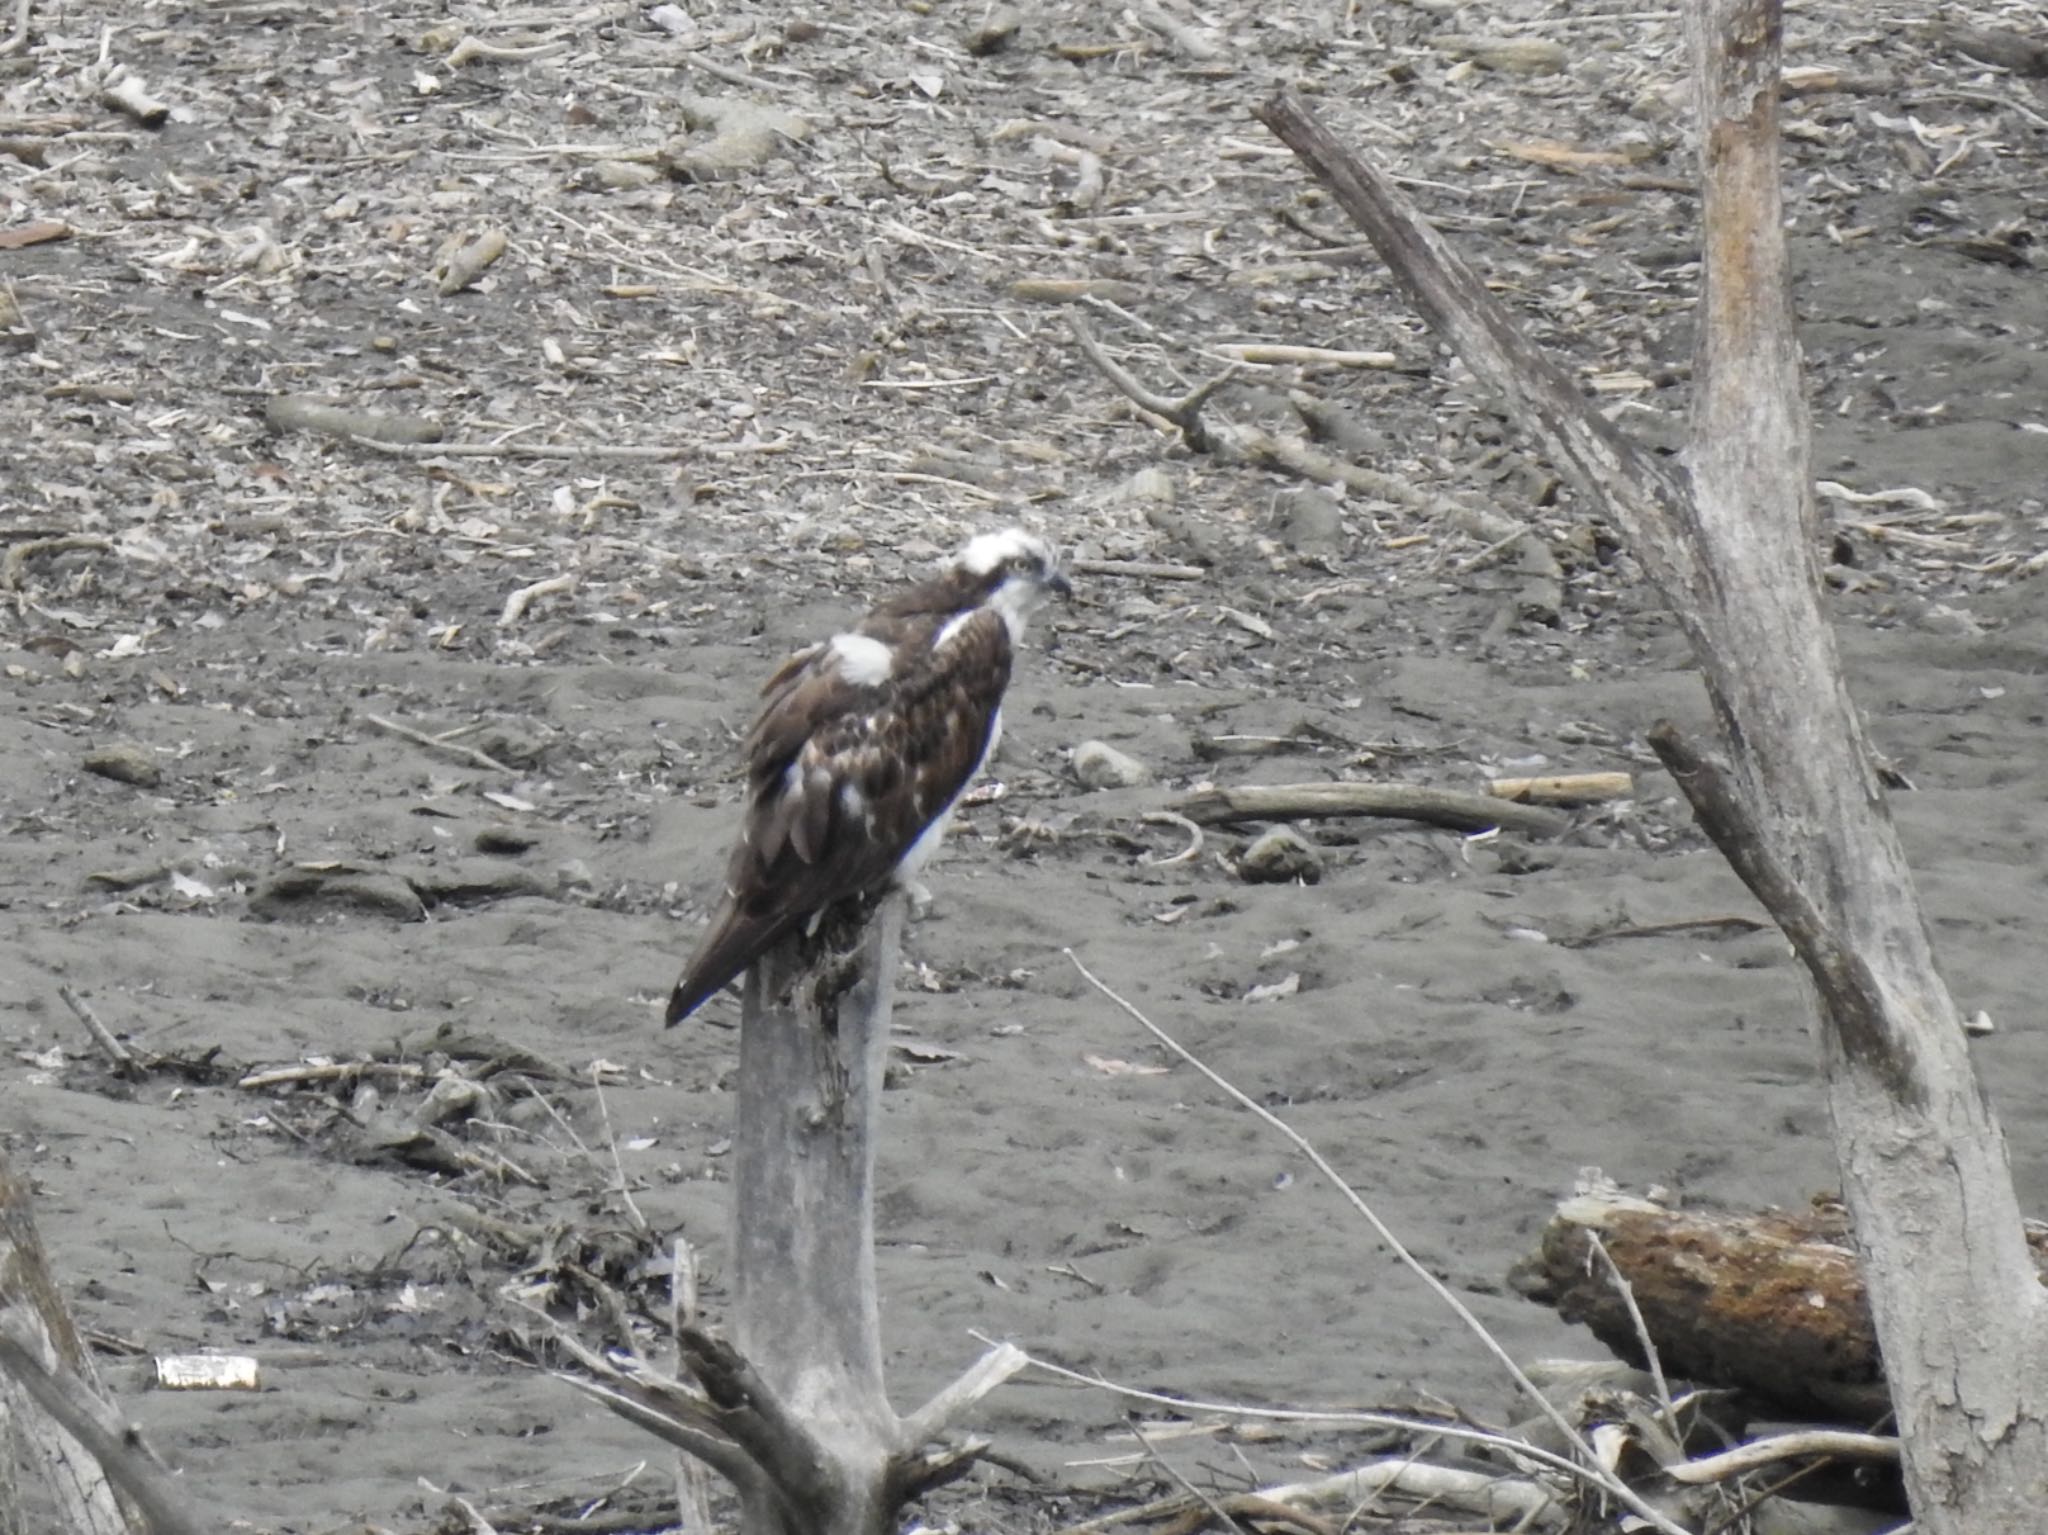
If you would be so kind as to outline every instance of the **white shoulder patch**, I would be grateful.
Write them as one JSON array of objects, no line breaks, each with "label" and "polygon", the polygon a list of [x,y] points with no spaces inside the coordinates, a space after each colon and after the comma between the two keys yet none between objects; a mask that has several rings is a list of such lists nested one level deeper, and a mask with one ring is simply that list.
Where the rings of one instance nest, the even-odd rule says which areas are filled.
[{"label": "white shoulder patch", "polygon": [[873,637],[844,632],[835,637],[829,644],[840,675],[851,685],[863,687],[879,686],[890,678],[893,668],[893,656],[889,646]]}]

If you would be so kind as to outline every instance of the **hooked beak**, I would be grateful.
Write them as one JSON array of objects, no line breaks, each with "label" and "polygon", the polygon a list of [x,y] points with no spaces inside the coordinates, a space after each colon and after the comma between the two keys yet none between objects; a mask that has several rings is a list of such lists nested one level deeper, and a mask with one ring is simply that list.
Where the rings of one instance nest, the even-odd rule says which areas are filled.
[{"label": "hooked beak", "polygon": [[1055,571],[1045,579],[1045,587],[1050,593],[1064,601],[1073,599],[1073,587],[1070,580],[1063,572]]}]

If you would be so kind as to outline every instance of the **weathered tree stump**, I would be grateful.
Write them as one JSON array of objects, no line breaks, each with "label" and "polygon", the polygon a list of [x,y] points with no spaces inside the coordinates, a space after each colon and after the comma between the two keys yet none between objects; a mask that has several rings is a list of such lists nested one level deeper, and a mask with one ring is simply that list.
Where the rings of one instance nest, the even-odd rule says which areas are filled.
[{"label": "weathered tree stump", "polygon": [[959,1415],[1027,1362],[1015,1346],[999,1345],[917,1412],[899,1418],[885,1396],[873,1252],[875,1139],[905,898],[894,890],[877,901],[847,902],[827,913],[815,933],[789,937],[752,966],[744,986],[735,1136],[735,1284],[729,1341],[686,1326],[677,1340],[694,1385],[578,1350],[597,1380],[575,1380],[612,1410],[696,1456],[731,1481],[742,1500],[742,1535],[893,1535],[903,1503],[967,1471],[988,1445],[971,1437],[939,1442]]}]

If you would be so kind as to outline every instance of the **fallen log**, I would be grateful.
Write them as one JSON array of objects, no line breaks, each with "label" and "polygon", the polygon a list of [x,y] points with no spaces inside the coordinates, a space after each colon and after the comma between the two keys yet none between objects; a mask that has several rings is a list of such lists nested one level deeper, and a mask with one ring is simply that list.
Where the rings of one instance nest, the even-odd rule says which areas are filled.
[{"label": "fallen log", "polygon": [[[1640,1367],[1647,1364],[1641,1340],[1646,1333],[1667,1374],[1705,1385],[1735,1387],[1757,1398],[1759,1406],[1791,1418],[1826,1417],[1873,1425],[1892,1413],[1859,1260],[1844,1207],[1824,1202],[1804,1211],[1722,1212],[1676,1209],[1601,1186],[1562,1200],[1533,1252],[1516,1265],[1510,1281],[1519,1292],[1586,1326],[1617,1356]],[[2048,1280],[2048,1228],[2029,1223],[2026,1234],[2038,1269]],[[1617,1272],[1633,1293],[1642,1323],[1640,1331],[1615,1280]],[[1603,1245],[1612,1268],[1594,1249]]]}]

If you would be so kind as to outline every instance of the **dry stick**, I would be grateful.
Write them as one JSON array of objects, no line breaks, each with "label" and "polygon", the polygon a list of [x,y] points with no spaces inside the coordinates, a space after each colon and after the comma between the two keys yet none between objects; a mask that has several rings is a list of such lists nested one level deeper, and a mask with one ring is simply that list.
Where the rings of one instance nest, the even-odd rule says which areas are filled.
[{"label": "dry stick", "polygon": [[1682,1443],[1683,1439],[1668,1382],[1663,1370],[1660,1357],[1636,1298],[1633,1288],[1618,1266],[1597,1232],[1588,1229],[1588,1241],[1607,1269],[1610,1278],[1624,1304],[1643,1350],[1667,1427],[1675,1440]]},{"label": "dry stick", "polygon": [[31,5],[31,0],[18,0],[13,28],[9,37],[0,43],[0,58],[21,50],[25,46],[28,36]]},{"label": "dry stick", "polygon": [[1744,1444],[1726,1452],[1664,1468],[1665,1474],[1675,1481],[1689,1485],[1703,1485],[1725,1480],[1787,1460],[1811,1457],[1850,1458],[1895,1463],[1900,1457],[1899,1440],[1886,1436],[1831,1430],[1797,1432]]},{"label": "dry stick", "polygon": [[610,1152],[618,1192],[636,1228],[645,1235],[652,1229],[632,1195],[610,1119],[602,1079],[601,1067],[592,1066],[591,1081],[596,1093],[605,1144]]},{"label": "dry stick", "polygon": [[1684,1535],[1682,1528],[1653,1508],[1618,1478],[1600,1469],[1591,1447],[1555,1404],[1536,1386],[1474,1314],[1449,1287],[1414,1256],[1362,1197],[1346,1182],[1306,1138],[1190,1052],[1132,1004],[1095,976],[1069,948],[1063,951],[1084,979],[1171,1051],[1239,1105],[1269,1125],[1294,1145],[1364,1218],[1384,1245],[1450,1309],[1504,1368],[1515,1383],[1588,1462],[1579,1472],[1666,1535]]},{"label": "dry stick", "polygon": [[573,590],[578,582],[574,572],[563,572],[517,589],[508,596],[497,622],[499,627],[508,628],[519,624],[530,604],[544,596],[562,594]]},{"label": "dry stick", "polygon": [[1165,1459],[1134,1417],[1127,1418],[1127,1425],[1154,1463],[1190,1496],[1206,1507],[1226,1532],[1232,1528],[1234,1521],[1213,1499]]},{"label": "dry stick", "polygon": [[371,726],[430,750],[448,753],[483,768],[514,776],[517,770],[482,751],[447,739],[430,735],[380,715],[368,714],[362,717]]},{"label": "dry stick", "polygon": [[[1124,1385],[1028,1354],[1027,1363],[1032,1369],[1125,1398],[1168,1407],[1182,1414],[1211,1413],[1276,1422],[1390,1429],[1420,1435],[1434,1435],[1492,1448],[1503,1454],[1542,1464],[1568,1478],[1612,1494],[1614,1486],[1600,1469],[1505,1434],[1444,1422],[1380,1412],[1271,1408],[1162,1394]],[[1497,1483],[1510,1490],[1534,1491],[1547,1497],[1548,1493],[1534,1483],[1503,1477]],[[1652,1526],[1668,1535],[1688,1535],[1681,1528],[1653,1515]],[[971,1332],[979,1341],[989,1341],[983,1333]]]},{"label": "dry stick", "polygon": [[1311,346],[1270,343],[1218,343],[1213,349],[1227,360],[1258,365],[1300,364],[1332,366],[1361,369],[1392,370],[1400,366],[1400,359],[1392,352],[1343,350]]},{"label": "dry stick", "polygon": [[375,1061],[358,1061],[300,1065],[255,1072],[237,1080],[236,1087],[242,1090],[259,1090],[271,1087],[348,1080],[363,1075],[379,1073],[407,1079],[417,1079],[425,1075],[424,1067],[407,1063]]},{"label": "dry stick", "polygon": [[787,436],[770,442],[746,444],[716,444],[694,443],[651,446],[591,444],[453,443],[417,443],[381,441],[358,434],[350,438],[359,445],[390,456],[408,458],[495,458],[508,460],[561,461],[658,462],[700,455],[710,456],[784,452],[790,444]]},{"label": "dry stick", "polygon": [[1115,387],[1140,408],[1174,426],[1192,451],[1208,452],[1211,442],[1200,416],[1202,406],[1218,390],[1237,376],[1237,366],[1207,381],[1176,401],[1153,393],[1106,353],[1080,315],[1069,315],[1069,324],[1085,355]]},{"label": "dry stick", "polygon": [[12,591],[19,588],[29,560],[39,555],[78,551],[111,552],[115,545],[103,536],[73,534],[34,539],[11,546],[0,566],[0,585]]},{"label": "dry stick", "polygon": [[1204,833],[1202,828],[1188,817],[1169,811],[1152,811],[1142,814],[1140,819],[1143,824],[1174,826],[1186,832],[1190,839],[1188,845],[1178,853],[1163,857],[1146,854],[1140,859],[1141,863],[1154,867],[1166,867],[1191,862],[1198,858],[1204,847]]},{"label": "dry stick", "polygon": [[91,1006],[67,983],[59,986],[59,995],[85,1028],[97,1046],[120,1075],[131,1078],[143,1075],[144,1067],[101,1021]]},{"label": "dry stick", "polygon": [[1577,806],[1628,798],[1634,794],[1633,776],[1623,771],[1598,771],[1572,774],[1496,778],[1488,781],[1488,795],[1522,802],[1561,806]]},{"label": "dry stick", "polygon": [[1214,825],[1250,820],[1273,820],[1360,815],[1412,819],[1472,834],[1498,828],[1534,836],[1557,836],[1570,828],[1571,818],[1558,811],[1490,796],[1403,784],[1334,782],[1313,782],[1287,785],[1252,785],[1198,790],[1179,801],[1176,810],[1198,823]]},{"label": "dry stick", "polygon": [[1210,572],[1199,566],[1171,563],[1101,559],[1076,559],[1069,566],[1077,574],[1144,579],[1183,581],[1205,580]]}]

